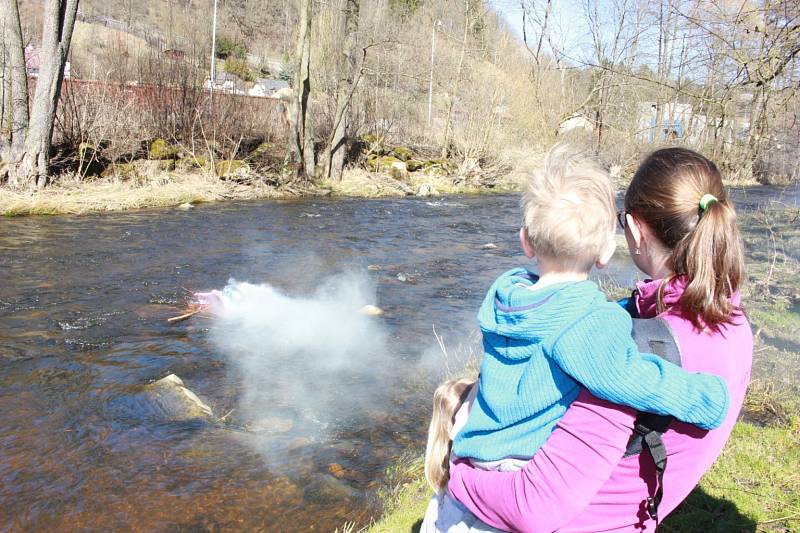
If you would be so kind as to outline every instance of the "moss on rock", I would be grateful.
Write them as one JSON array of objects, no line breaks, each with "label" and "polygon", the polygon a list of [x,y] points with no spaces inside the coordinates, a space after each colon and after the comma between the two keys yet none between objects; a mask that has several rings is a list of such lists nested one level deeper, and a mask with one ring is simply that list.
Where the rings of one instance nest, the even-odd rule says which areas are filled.
[{"label": "moss on rock", "polygon": [[102,178],[116,177],[125,179],[134,178],[137,174],[137,170],[134,164],[130,163],[115,163],[117,164],[112,164],[106,167],[101,174]]},{"label": "moss on rock", "polygon": [[178,153],[178,149],[169,145],[164,138],[157,138],[151,144],[150,149],[148,154],[148,158],[154,160],[158,160],[175,159]]},{"label": "moss on rock", "polygon": [[216,163],[215,168],[216,175],[220,177],[230,176],[241,170],[249,170],[249,166],[244,160],[224,160]]},{"label": "moss on rock", "polygon": [[423,162],[422,167],[425,172],[432,174],[442,174],[446,175],[454,173],[457,169],[457,166],[452,162],[446,159],[432,159]]},{"label": "moss on rock", "polygon": [[412,158],[414,154],[410,149],[401,146],[397,146],[391,150],[391,154],[399,159],[404,162],[406,162]]},{"label": "moss on rock", "polygon": [[372,171],[376,172],[387,171],[396,163],[401,163],[402,161],[395,157],[391,156],[383,156],[373,155],[367,159],[367,168]]},{"label": "moss on rock", "polygon": [[423,168],[423,162],[416,159],[410,159],[406,161],[406,165],[409,172],[414,172]]}]

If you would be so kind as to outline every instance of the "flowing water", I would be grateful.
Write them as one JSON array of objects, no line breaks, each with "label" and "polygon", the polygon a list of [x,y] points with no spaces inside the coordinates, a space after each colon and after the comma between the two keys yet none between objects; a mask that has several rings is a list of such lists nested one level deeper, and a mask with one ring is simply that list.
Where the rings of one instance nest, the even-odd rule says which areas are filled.
[{"label": "flowing water", "polygon": [[[433,325],[451,351],[474,330],[474,314],[490,281],[501,271],[524,264],[517,240],[517,196],[488,196],[439,199],[353,200],[235,203],[202,206],[189,211],[153,211],[77,217],[23,218],[0,221],[0,268],[4,276],[0,301],[0,530],[271,531],[332,531],[348,520],[363,524],[381,510],[376,496],[386,469],[404,450],[423,448],[430,392],[446,361],[436,347]],[[289,294],[304,295],[340,272],[359,272],[375,285],[376,303],[387,312],[380,319],[390,342],[380,364],[364,361],[370,372],[327,380],[319,374],[303,394],[325,394],[326,410],[292,408],[306,399],[286,397],[263,407],[265,423],[259,432],[235,418],[246,379],[210,340],[209,319],[197,317],[173,326],[165,322],[187,301],[189,291],[223,287],[230,277],[277,286]],[[155,416],[142,395],[145,385],[173,372],[215,411],[211,420],[178,420]],[[628,286],[639,276],[621,252],[599,279]],[[773,191],[736,191],[739,206],[751,207],[776,195]],[[352,368],[360,366],[356,352]]]}]

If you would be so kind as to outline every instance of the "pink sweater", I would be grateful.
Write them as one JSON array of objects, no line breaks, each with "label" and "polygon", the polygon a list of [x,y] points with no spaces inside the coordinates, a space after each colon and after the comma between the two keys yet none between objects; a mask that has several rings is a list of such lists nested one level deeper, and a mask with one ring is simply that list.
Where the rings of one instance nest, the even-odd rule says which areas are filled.
[{"label": "pink sweater", "polygon": [[[647,484],[655,481],[654,467],[648,453],[623,459],[635,417],[634,410],[600,400],[583,390],[561,420],[545,444],[523,468],[516,472],[480,471],[462,460],[451,466],[449,487],[450,493],[485,523],[504,530],[528,532],[652,531],[655,526],[644,510],[644,501],[649,494]],[[717,374],[726,381],[730,395],[730,408],[725,422],[716,430],[706,431],[675,420],[663,437],[668,453],[668,462],[664,478],[664,496],[658,512],[662,519],[683,501],[722,451],[739,414],[750,375],[753,341],[749,324],[744,316],[737,317],[734,325],[723,325],[717,333],[699,332],[681,313],[677,304],[684,288],[683,280],[675,279],[665,288],[664,302],[669,308],[662,316],[672,328],[678,339],[682,355],[682,366],[688,370]],[[639,283],[637,305],[642,318],[656,317],[656,294],[660,280]]]}]

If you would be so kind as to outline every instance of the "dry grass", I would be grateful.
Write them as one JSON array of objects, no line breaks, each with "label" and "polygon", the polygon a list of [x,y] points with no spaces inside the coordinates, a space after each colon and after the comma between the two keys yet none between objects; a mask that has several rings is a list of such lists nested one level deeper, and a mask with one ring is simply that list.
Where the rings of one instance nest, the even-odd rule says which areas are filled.
[{"label": "dry grass", "polygon": [[156,207],[172,207],[187,203],[195,203],[234,199],[278,198],[291,195],[266,185],[258,184],[244,186],[201,174],[171,174],[151,179],[142,184],[135,184],[129,181],[101,180],[86,182],[70,181],[56,184],[39,192],[23,192],[0,189],[0,213],[4,216],[73,214],[127,210]]}]

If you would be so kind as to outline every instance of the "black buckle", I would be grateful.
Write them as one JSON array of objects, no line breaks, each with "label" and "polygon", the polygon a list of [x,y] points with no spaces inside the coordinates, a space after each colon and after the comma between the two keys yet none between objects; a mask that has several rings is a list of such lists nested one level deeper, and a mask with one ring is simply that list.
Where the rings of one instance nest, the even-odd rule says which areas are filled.
[{"label": "black buckle", "polygon": [[657,506],[655,501],[652,497],[648,497],[646,501],[646,507],[651,519],[658,521],[657,510]]}]

